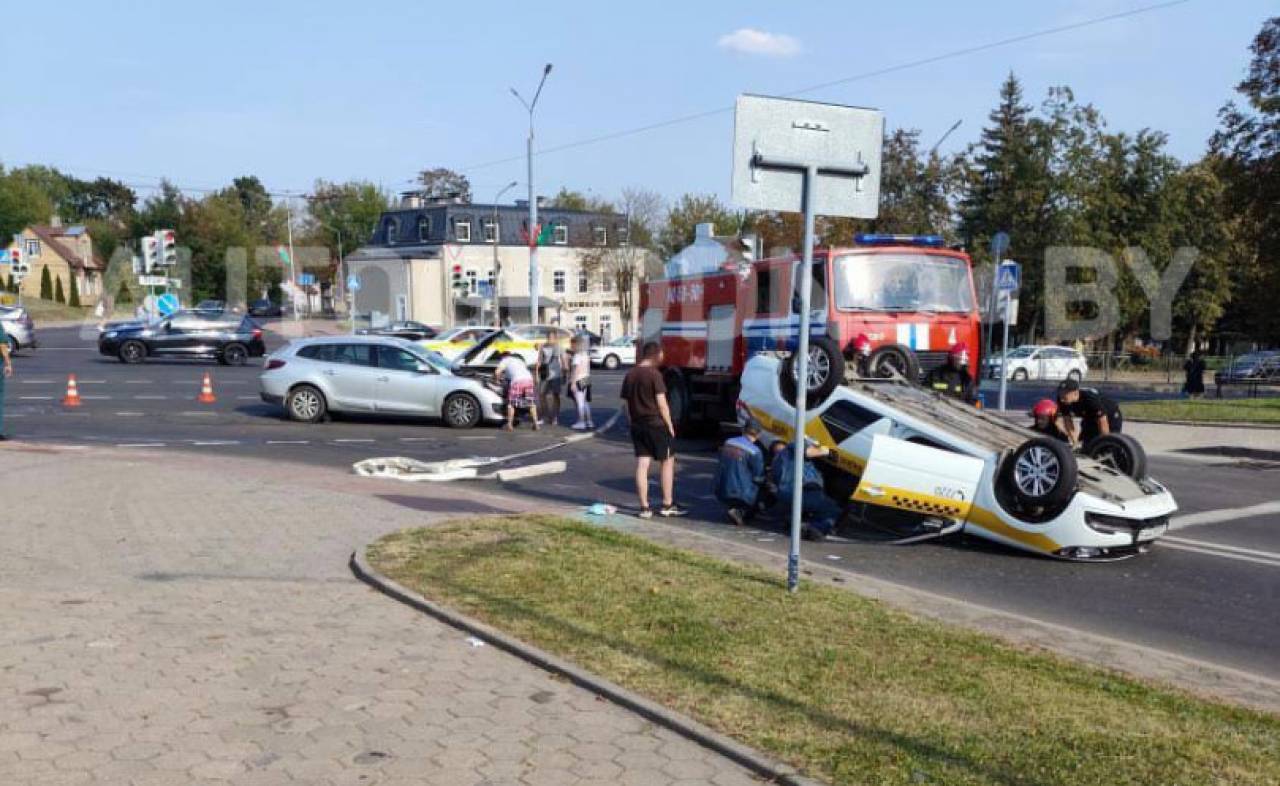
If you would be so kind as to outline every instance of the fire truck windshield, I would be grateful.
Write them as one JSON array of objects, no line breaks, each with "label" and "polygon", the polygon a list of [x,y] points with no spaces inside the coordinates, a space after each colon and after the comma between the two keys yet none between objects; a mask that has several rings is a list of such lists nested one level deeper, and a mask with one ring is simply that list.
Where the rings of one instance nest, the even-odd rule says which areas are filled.
[{"label": "fire truck windshield", "polygon": [[895,311],[972,312],[973,304],[968,267],[963,260],[939,255],[900,253],[854,254],[837,256],[834,263],[835,306],[841,311]]}]

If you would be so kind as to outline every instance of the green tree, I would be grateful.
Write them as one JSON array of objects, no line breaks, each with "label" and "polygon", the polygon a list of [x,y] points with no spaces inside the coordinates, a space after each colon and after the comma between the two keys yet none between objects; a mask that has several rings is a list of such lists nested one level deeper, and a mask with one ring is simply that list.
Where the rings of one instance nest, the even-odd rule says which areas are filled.
[{"label": "green tree", "polygon": [[452,197],[458,198],[465,202],[470,202],[472,198],[471,184],[466,176],[447,168],[434,168],[420,171],[418,177],[418,182],[423,186],[420,192],[423,197],[430,199]]},{"label": "green tree", "polygon": [[53,292],[52,277],[46,264],[41,270],[41,280],[39,294],[40,299],[48,301],[53,299]]},{"label": "green tree", "polygon": [[1280,290],[1280,172],[1280,15],[1266,20],[1251,45],[1252,58],[1245,78],[1235,88],[1242,103],[1228,102],[1220,112],[1220,128],[1210,141],[1210,162],[1226,185],[1227,213],[1235,217],[1239,252],[1234,262],[1234,306],[1223,320],[1223,327],[1269,344],[1280,342],[1280,310],[1275,307],[1275,293]]},{"label": "green tree", "polygon": [[658,233],[657,249],[662,259],[667,259],[694,241],[696,225],[703,223],[714,223],[716,235],[736,235],[742,226],[742,216],[726,207],[713,195],[684,194],[668,212],[665,223]]},{"label": "green tree", "polygon": [[52,202],[39,186],[26,177],[16,172],[6,172],[0,165],[0,238],[8,238],[29,226],[47,221],[53,209]]},{"label": "green tree", "polygon": [[132,303],[132,296],[128,281],[122,280],[117,290],[114,300],[117,306]]},{"label": "green tree", "polygon": [[66,298],[63,287],[61,276],[57,276],[55,280],[55,285],[54,302],[61,304],[66,304]]},{"label": "green tree", "polygon": [[81,305],[77,276],[72,272],[69,277],[69,284],[68,305],[75,307],[80,307]]},{"label": "green tree", "polygon": [[336,245],[337,233],[341,233],[343,257],[368,242],[376,229],[381,214],[391,206],[391,197],[376,185],[366,181],[354,181],[335,183],[319,180],[313,186],[313,196],[309,199],[308,214],[304,227],[305,234],[314,242],[321,245]]}]

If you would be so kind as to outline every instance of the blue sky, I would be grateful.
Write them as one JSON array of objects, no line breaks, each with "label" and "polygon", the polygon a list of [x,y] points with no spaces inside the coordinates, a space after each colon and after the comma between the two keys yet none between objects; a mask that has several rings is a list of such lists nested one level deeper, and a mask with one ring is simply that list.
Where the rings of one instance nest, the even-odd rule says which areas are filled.
[{"label": "blue sky", "polygon": [[[258,174],[272,190],[306,190],[315,179],[367,179],[399,191],[424,166],[466,169],[479,200],[524,174],[523,159],[483,168],[474,165],[524,154],[525,114],[507,88],[533,89],[544,62],[555,64],[538,109],[538,146],[553,146],[729,105],[740,92],[778,94],[1003,38],[1132,9],[1156,0],[991,1],[965,4],[935,0],[816,2],[505,3],[245,2],[75,2],[9,4],[3,14],[9,45],[0,48],[0,77],[9,121],[0,124],[0,160],[6,164],[49,163],[86,178],[103,173],[142,186],[164,176],[185,187],[217,187],[242,174]],[[1051,85],[1069,84],[1079,100],[1096,104],[1114,129],[1158,128],[1170,134],[1169,150],[1184,160],[1197,157],[1248,61],[1247,47],[1275,0],[1192,0],[1164,10],[833,87],[803,97],[883,109],[890,127],[918,127],[929,145],[957,120],[964,122],[943,148],[956,150],[976,138],[1006,73],[1015,71],[1036,103]],[[610,197],[627,185],[643,185],[670,197],[686,191],[729,194],[732,115],[728,113],[538,158],[539,192],[552,193],[562,185]]]}]

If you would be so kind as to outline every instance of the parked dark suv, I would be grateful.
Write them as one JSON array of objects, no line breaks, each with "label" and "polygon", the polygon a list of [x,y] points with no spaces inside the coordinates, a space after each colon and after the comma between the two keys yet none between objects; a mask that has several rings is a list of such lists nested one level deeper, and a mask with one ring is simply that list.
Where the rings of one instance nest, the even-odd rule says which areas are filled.
[{"label": "parked dark suv", "polygon": [[139,363],[151,356],[165,357],[214,358],[220,363],[230,365],[243,365],[252,357],[261,357],[265,352],[262,330],[250,317],[228,314],[216,314],[192,310],[184,310],[144,325],[126,325],[104,331],[98,336],[100,354],[117,357],[124,363]]}]

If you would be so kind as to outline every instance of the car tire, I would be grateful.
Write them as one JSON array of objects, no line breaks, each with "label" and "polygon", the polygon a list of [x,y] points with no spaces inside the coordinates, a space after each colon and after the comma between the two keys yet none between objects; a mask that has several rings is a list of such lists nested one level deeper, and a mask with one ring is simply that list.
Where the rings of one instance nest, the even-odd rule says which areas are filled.
[{"label": "car tire", "polygon": [[1002,465],[997,481],[1005,492],[1023,508],[1054,510],[1061,508],[1075,492],[1078,478],[1078,469],[1074,454],[1064,442],[1053,438],[1040,437],[1029,440],[1011,452]]},{"label": "car tire", "polygon": [[327,411],[327,404],[323,393],[316,387],[309,385],[298,385],[289,392],[285,401],[287,413],[291,420],[306,423],[318,423],[324,418]]},{"label": "car tire", "polygon": [[450,428],[461,429],[469,429],[474,427],[480,422],[482,415],[481,403],[472,395],[468,393],[454,393],[446,398],[443,407],[443,420]]},{"label": "car tire", "polygon": [[917,383],[920,379],[920,368],[918,358],[910,348],[900,344],[888,344],[875,349],[868,358],[867,367],[869,376],[875,378],[892,378],[896,376],[900,376],[910,383]]},{"label": "car tire", "polygon": [[140,341],[134,340],[125,341],[118,349],[118,356],[121,361],[126,364],[136,364],[141,362],[147,357],[147,350],[145,345]]},{"label": "car tire", "polygon": [[1020,382],[1029,380],[1029,372],[1024,368],[1020,368],[1013,371],[1011,376],[1011,380]]},{"label": "car tire", "polygon": [[[809,344],[809,368],[806,400],[808,406],[813,406],[825,400],[844,379],[845,361],[837,343],[829,337],[812,337]],[[794,352],[783,361],[780,382],[784,399],[795,407],[797,392],[797,356]]]},{"label": "car tire", "polygon": [[617,369],[620,365],[620,360],[618,356],[614,354],[609,354],[604,358],[603,365],[606,370],[613,371]]},{"label": "car tire", "polygon": [[223,348],[219,357],[220,361],[227,365],[234,366],[243,366],[247,362],[249,355],[248,349],[243,344],[237,343],[230,343]]},{"label": "car tire", "polygon": [[1147,472],[1147,457],[1141,444],[1131,436],[1121,433],[1100,434],[1084,446],[1082,453],[1087,456],[1102,463],[1106,464],[1136,480],[1145,479]]}]

